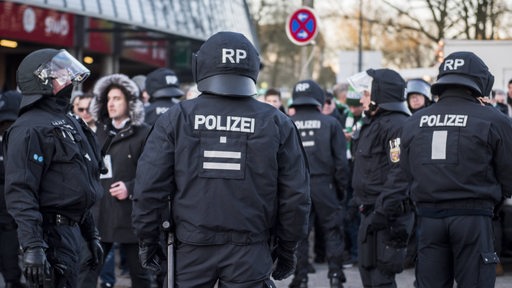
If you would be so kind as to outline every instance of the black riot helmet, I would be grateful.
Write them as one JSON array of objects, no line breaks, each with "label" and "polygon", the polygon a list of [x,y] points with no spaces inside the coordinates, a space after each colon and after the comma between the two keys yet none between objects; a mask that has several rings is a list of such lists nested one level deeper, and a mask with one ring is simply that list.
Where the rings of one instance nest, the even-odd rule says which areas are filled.
[{"label": "black riot helmet", "polygon": [[490,72],[486,64],[478,56],[471,52],[462,51],[452,53],[445,58],[439,67],[439,73],[436,82],[431,87],[432,94],[439,95],[448,87],[453,86],[463,86],[472,90],[474,96],[489,96],[491,92],[494,81],[494,77]]},{"label": "black riot helmet", "polygon": [[23,59],[18,68],[17,73],[17,84],[23,96],[20,108],[25,107],[34,103],[45,95],[51,95],[55,94],[54,79],[56,84],[62,87],[66,87],[71,84],[76,85],[84,81],[90,75],[90,71],[85,67],[65,50],[59,50],[48,48],[38,50],[31,53]]},{"label": "black riot helmet", "polygon": [[7,121],[13,121],[17,120],[19,108],[22,96],[18,91],[14,90],[10,90],[0,94],[0,122]]},{"label": "black riot helmet", "polygon": [[366,91],[370,92],[372,104],[369,109],[373,110],[379,107],[385,110],[392,111],[401,112],[408,115],[412,115],[407,106],[406,99],[406,84],[404,80],[396,71],[389,69],[368,69],[367,71],[358,73],[348,78],[347,79],[350,85],[359,93]]},{"label": "black riot helmet", "polygon": [[315,81],[311,80],[302,80],[295,84],[293,88],[292,97],[292,102],[288,107],[303,106],[322,106],[325,101],[325,95],[324,91]]},{"label": "black riot helmet", "polygon": [[414,93],[415,94],[420,94],[426,97],[426,98],[429,102],[432,101],[432,97],[430,91],[431,87],[429,83],[422,79],[418,78],[419,79],[411,79],[407,81],[407,96]]},{"label": "black riot helmet", "polygon": [[166,68],[158,68],[147,75],[145,81],[145,88],[146,92],[150,95],[150,101],[159,98],[165,98],[180,97],[184,95],[184,92],[179,88],[180,84],[178,78],[176,74],[173,70]]},{"label": "black riot helmet", "polygon": [[214,94],[228,96],[252,96],[257,93],[256,82],[259,73],[260,65],[259,55],[256,49],[253,45],[243,34],[223,31],[217,33],[212,36],[203,44],[198,52],[193,55],[192,64],[192,72],[199,91]]}]

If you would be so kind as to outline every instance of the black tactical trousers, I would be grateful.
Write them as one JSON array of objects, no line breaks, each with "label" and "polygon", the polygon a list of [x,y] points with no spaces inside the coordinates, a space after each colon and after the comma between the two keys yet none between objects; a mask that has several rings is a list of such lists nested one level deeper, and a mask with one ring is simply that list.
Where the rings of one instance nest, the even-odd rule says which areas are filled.
[{"label": "black tactical trousers", "polygon": [[405,261],[407,242],[408,239],[402,239],[397,242],[396,235],[392,232],[402,229],[410,235],[413,229],[414,217],[413,211],[408,211],[407,213],[397,217],[387,229],[372,231],[369,227],[371,217],[366,216],[369,214],[361,214],[361,223],[358,235],[358,251],[359,271],[364,288],[396,288],[395,275],[403,270],[403,266]]},{"label": "black tactical trousers", "polygon": [[495,286],[495,267],[499,260],[494,250],[492,220],[490,216],[454,216],[443,218],[436,218],[418,217],[418,259],[416,271],[416,276],[419,288],[452,288],[455,279],[459,287],[470,288],[490,288]]},{"label": "black tactical trousers", "polygon": [[270,279],[270,275],[272,270],[272,262],[270,251],[267,241],[255,243],[246,245],[233,244],[211,245],[193,245],[182,243],[177,243],[175,254],[175,287],[214,287],[218,280],[218,288],[245,288],[268,287],[275,287],[273,283]]},{"label": "black tactical trousers", "polygon": [[80,266],[80,254],[82,242],[82,238],[79,226],[77,224],[71,225],[64,225],[44,224],[43,229],[45,240],[49,247],[46,251],[46,254],[48,261],[52,267],[61,267],[63,273],[58,272],[57,269],[53,269],[54,275],[54,287],[59,288],[77,287],[78,277]]},{"label": "black tactical trousers", "polygon": [[21,269],[19,265],[19,247],[16,229],[14,225],[13,229],[8,229],[6,230],[0,227],[0,272],[4,278],[5,282],[16,282],[20,281],[21,273]]},{"label": "black tactical trousers", "polygon": [[[124,246],[126,253],[126,261],[128,268],[132,285],[133,287],[142,288],[147,288],[151,287],[150,272],[142,267],[139,260],[138,255],[139,248],[138,247],[138,243],[121,243],[118,245]],[[80,281],[82,282],[80,287],[86,288],[91,286],[96,287],[98,278],[102,270],[103,266],[100,266],[95,269],[97,270],[86,271],[86,269],[82,269],[81,273],[82,273]],[[102,246],[104,250],[104,257],[106,258],[113,246],[113,243],[101,242]],[[82,262],[87,259],[83,259],[84,255],[82,255]],[[87,253],[86,257],[89,257],[89,254]],[[82,251],[82,254],[86,251]]]},{"label": "black tactical trousers", "polygon": [[[313,221],[319,221],[315,227],[321,228],[321,231],[315,231],[315,233],[322,233],[325,247],[325,255],[328,266],[328,277],[334,274],[341,275],[342,271],[344,245],[343,230],[343,209],[337,197],[336,191],[329,177],[311,177],[311,189],[312,207],[310,216],[309,229],[312,230]],[[300,242],[297,253],[298,262],[295,277],[302,278],[307,277],[309,250],[309,236]]]}]

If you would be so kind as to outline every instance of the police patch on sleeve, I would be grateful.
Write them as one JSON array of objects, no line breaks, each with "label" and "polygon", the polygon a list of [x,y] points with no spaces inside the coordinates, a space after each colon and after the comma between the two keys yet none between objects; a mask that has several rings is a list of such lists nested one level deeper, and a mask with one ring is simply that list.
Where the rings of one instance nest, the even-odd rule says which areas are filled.
[{"label": "police patch on sleeve", "polygon": [[389,141],[390,150],[389,153],[390,159],[392,163],[398,163],[400,160],[400,138],[396,138]]}]

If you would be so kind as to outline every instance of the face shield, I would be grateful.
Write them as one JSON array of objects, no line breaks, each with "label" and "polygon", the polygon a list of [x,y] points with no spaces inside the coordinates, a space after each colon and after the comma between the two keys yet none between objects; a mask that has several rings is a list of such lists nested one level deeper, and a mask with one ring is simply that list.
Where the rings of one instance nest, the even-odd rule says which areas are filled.
[{"label": "face shield", "polygon": [[349,77],[347,79],[348,82],[356,92],[362,95],[366,91],[371,94],[372,83],[373,79],[365,70],[364,72],[360,72]]},{"label": "face shield", "polygon": [[67,83],[72,83],[73,85],[77,85],[81,83],[90,75],[90,71],[77,60],[72,56],[65,50],[59,50],[61,51],[50,60],[42,65],[33,73],[45,83],[53,79],[57,81],[59,85],[63,86]]}]

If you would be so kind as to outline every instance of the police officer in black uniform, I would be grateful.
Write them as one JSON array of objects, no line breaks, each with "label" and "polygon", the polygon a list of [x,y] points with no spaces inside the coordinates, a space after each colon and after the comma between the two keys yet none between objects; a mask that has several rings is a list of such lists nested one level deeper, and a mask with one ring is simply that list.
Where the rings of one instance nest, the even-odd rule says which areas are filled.
[{"label": "police officer in black uniform", "polygon": [[179,81],[177,76],[173,70],[166,68],[158,68],[147,75],[145,82],[145,87],[146,91],[150,96],[149,100],[151,104],[145,108],[145,123],[152,125],[155,123],[157,118],[168,110],[177,103],[179,102],[179,98],[183,96],[184,92],[179,87]]},{"label": "police officer in black uniform", "polygon": [[413,212],[408,196],[408,185],[405,175],[400,168],[400,135],[403,124],[407,121],[410,114],[405,101],[405,82],[397,72],[389,69],[370,69],[352,76],[348,79],[353,88],[362,95],[360,101],[364,108],[365,117],[361,129],[353,134],[354,148],[353,154],[354,162],[352,183],[355,199],[360,206],[361,216],[361,223],[358,234],[359,262],[359,269],[364,287],[396,287],[395,274],[402,271],[408,238],[411,233],[414,219]]},{"label": "police officer in black uniform", "polygon": [[[311,80],[300,81],[294,86],[292,107],[296,110],[295,114],[291,117],[300,132],[302,143],[307,155],[310,169],[312,207],[310,217],[310,224],[314,218],[321,230],[314,233],[322,233],[325,241],[325,253],[329,271],[330,287],[334,288],[343,287],[342,283],[346,281],[342,270],[344,245],[343,236],[343,216],[341,203],[344,198],[348,177],[348,162],[346,158],[346,144],[341,125],[334,117],[322,114],[322,109],[325,99],[324,92],[318,84]],[[306,237],[300,242],[298,252],[298,263],[294,278],[289,287],[307,287],[307,280],[309,251],[308,238]]]},{"label": "police officer in black uniform", "polygon": [[79,266],[82,237],[86,240],[92,255],[89,263],[92,269],[104,258],[90,208],[102,195],[99,177],[101,166],[101,156],[93,135],[84,122],[67,113],[69,109],[68,105],[73,86],[85,80],[89,74],[88,70],[65,50],[42,49],[31,53],[22,60],[17,72],[17,84],[23,95],[19,117],[7,132],[4,138],[4,151],[6,175],[5,195],[8,212],[13,216],[18,226],[18,236],[23,252],[24,275],[31,287],[76,287]]},{"label": "police officer in black uniform", "polygon": [[[3,152],[0,148],[0,243],[3,243],[0,246],[0,272],[3,276],[6,288],[21,288],[23,287],[20,281],[21,277],[21,270],[19,264],[19,244],[16,231],[17,227],[16,223],[6,209],[4,193],[5,173],[3,158]],[[0,144],[2,141],[2,135],[12,124],[16,120],[22,95],[16,90],[9,90],[0,94]]]},{"label": "police officer in black uniform", "polygon": [[495,287],[495,267],[499,260],[494,247],[492,222],[493,210],[505,197],[509,198],[512,194],[512,179],[509,174],[512,169],[512,128],[510,119],[490,106],[484,105],[481,97],[490,94],[494,78],[483,61],[472,52],[454,52],[446,57],[440,66],[437,80],[432,86],[432,93],[440,95],[439,102],[414,114],[404,128],[402,139],[403,151],[401,164],[411,179],[411,196],[417,207],[418,220],[418,246],[417,279],[419,287],[452,287],[455,279],[459,287]]},{"label": "police officer in black uniform", "polygon": [[428,106],[432,103],[432,97],[430,91],[430,84],[423,79],[417,78],[419,79],[411,79],[407,81],[407,101],[409,110],[413,113],[422,109]]},{"label": "police officer in black uniform", "polygon": [[[253,98],[257,91],[255,84],[260,68],[258,52],[243,34],[231,32],[219,32],[208,39],[193,57],[194,77],[202,94],[198,98],[181,102],[159,117],[150,134],[138,164],[134,195],[133,222],[136,233],[140,239],[140,258],[143,266],[158,271],[163,253],[158,243],[160,219],[166,217],[158,214],[167,206],[167,198],[171,198],[172,227],[177,238],[175,258],[169,260],[176,265],[174,281],[178,287],[213,287],[218,280],[220,287],[275,287],[269,276],[279,281],[292,274],[296,264],[295,252],[298,241],[306,236],[310,202],[308,169],[297,130],[290,119],[274,107]],[[277,247],[271,252],[269,241],[272,232],[277,240]],[[276,264],[272,272],[274,260]]]},{"label": "police officer in black uniform", "polygon": [[[427,82],[420,78],[415,79],[411,79],[407,81],[407,97],[406,95],[408,107],[412,114],[432,104],[432,96],[430,90],[431,85]],[[416,259],[417,243],[416,232],[415,228],[410,238],[408,247],[407,248],[407,254],[405,262],[405,267],[408,268],[414,267]]]}]

